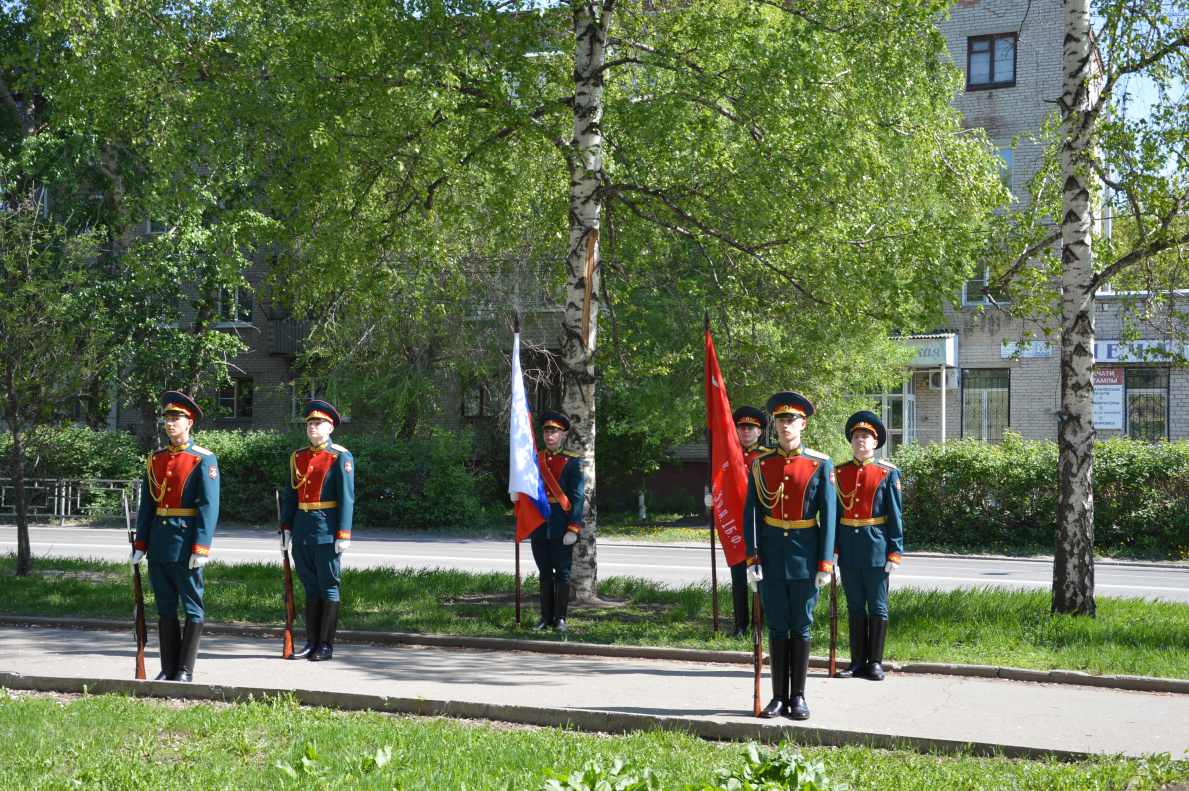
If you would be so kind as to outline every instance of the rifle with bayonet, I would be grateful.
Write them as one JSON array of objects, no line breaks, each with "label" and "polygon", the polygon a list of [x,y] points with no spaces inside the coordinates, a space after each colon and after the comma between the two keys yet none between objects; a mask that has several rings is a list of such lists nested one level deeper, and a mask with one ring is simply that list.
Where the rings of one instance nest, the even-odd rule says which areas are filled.
[{"label": "rifle with bayonet", "polygon": [[[135,679],[141,680],[146,679],[144,655],[147,642],[147,632],[143,594],[143,589],[139,563],[132,563],[133,586],[134,592],[134,627],[137,643],[137,648],[135,666]],[[128,537],[134,553],[135,551],[135,531],[131,523],[127,492],[122,491],[122,500]]]},{"label": "rifle with bayonet", "polygon": [[[292,633],[295,616],[291,568],[289,553],[287,547],[283,547],[281,551],[283,560],[283,569],[284,587],[283,596],[285,616],[285,622],[283,652],[283,659],[289,659],[293,653],[293,644]],[[284,528],[282,520],[282,509],[280,493],[278,489],[275,493],[279,528],[283,538],[284,534]]]}]

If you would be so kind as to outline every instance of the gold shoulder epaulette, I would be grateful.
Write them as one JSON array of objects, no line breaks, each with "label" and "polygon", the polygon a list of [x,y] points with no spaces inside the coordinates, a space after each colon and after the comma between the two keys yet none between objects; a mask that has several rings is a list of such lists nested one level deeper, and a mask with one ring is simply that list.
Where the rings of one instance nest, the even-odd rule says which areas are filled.
[{"label": "gold shoulder epaulette", "polygon": [[578,453],[566,450],[564,450],[563,453],[565,455],[574,458],[578,458],[581,456]]},{"label": "gold shoulder epaulette", "polygon": [[337,444],[332,444],[330,447],[334,450],[341,452],[349,452],[348,449],[341,445]]},{"label": "gold shoulder epaulette", "polygon": [[203,456],[207,456],[212,455],[212,451],[209,450],[196,445],[192,445],[190,449],[195,452]]},{"label": "gold shoulder epaulette", "polygon": [[773,452],[774,449],[760,445],[756,445],[756,451],[764,454]]},{"label": "gold shoulder epaulette", "polygon": [[877,459],[877,463],[889,469],[899,469],[896,465],[888,460],[884,459]]},{"label": "gold shoulder epaulette", "polygon": [[815,450],[806,448],[802,451],[804,455],[823,460],[826,460],[830,458],[829,456],[825,454]]}]

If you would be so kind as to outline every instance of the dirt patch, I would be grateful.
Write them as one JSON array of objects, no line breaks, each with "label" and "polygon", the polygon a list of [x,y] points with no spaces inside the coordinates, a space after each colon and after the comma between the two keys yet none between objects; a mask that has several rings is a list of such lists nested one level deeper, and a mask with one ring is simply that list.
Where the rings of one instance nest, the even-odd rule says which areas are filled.
[{"label": "dirt patch", "polygon": [[53,581],[64,580],[76,580],[90,583],[96,585],[105,585],[115,583],[126,583],[129,577],[123,573],[100,570],[79,569],[75,570],[49,569],[40,570],[35,568],[31,573],[47,580]]},{"label": "dirt patch", "polygon": [[[505,593],[481,594],[457,596],[444,600],[444,604],[479,605],[496,605],[509,606],[515,604],[516,598],[514,593]],[[631,602],[628,597],[618,596],[604,596],[593,602],[571,603],[570,607],[571,611],[585,610],[616,609],[630,606]],[[528,604],[539,606],[540,598],[538,593],[529,594],[522,591],[521,600],[522,607]]]}]

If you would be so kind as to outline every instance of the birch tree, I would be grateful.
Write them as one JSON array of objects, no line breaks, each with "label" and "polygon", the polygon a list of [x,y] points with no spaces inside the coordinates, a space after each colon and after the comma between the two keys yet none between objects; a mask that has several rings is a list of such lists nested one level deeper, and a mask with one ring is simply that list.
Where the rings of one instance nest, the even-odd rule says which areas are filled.
[{"label": "birch tree", "polygon": [[[1189,241],[1189,151],[1186,147],[1189,115],[1184,92],[1189,74],[1189,3],[1154,0],[1139,2],[1066,0],[1062,90],[1051,126],[1048,162],[1030,187],[1035,199],[1029,209],[1005,217],[996,251],[1002,256],[993,286],[1009,286],[1015,312],[1038,320],[1047,329],[1059,328],[1061,375],[1057,524],[1055,538],[1052,611],[1094,616],[1093,385],[1096,292],[1107,285],[1142,288],[1133,317],[1150,324],[1163,318],[1168,334],[1185,338],[1182,301],[1174,291],[1187,283],[1182,275],[1159,283],[1154,274],[1169,257],[1181,258]],[[1151,110],[1138,116],[1129,105],[1129,91],[1142,83],[1151,86],[1157,98]],[[1120,232],[1104,238],[1104,217]]]}]

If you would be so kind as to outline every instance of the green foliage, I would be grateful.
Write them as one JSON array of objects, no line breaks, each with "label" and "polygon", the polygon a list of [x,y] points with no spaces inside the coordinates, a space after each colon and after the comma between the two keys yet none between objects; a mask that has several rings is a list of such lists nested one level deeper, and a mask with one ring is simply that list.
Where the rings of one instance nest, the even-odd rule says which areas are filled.
[{"label": "green foliage", "polygon": [[698,786],[686,786],[686,791],[783,791],[846,791],[850,786],[831,782],[826,774],[824,762],[819,758],[809,758],[785,741],[773,754],[753,742],[746,745],[744,765],[740,768],[720,769],[718,783]]},{"label": "green foliage", "polygon": [[[27,435],[30,450],[41,457],[37,475],[44,478],[76,478],[128,480],[138,478],[144,471],[144,449],[134,436],[126,432],[97,431],[66,424],[39,426]],[[0,457],[11,454],[12,435],[0,432]]]},{"label": "green foliage", "polygon": [[566,775],[548,771],[549,779],[545,781],[544,791],[662,791],[661,777],[652,768],[645,768],[638,776],[633,766],[616,757],[608,770],[603,770],[597,761],[588,761],[581,770],[575,770]]},{"label": "green foliage", "polygon": [[[1057,479],[1057,443],[1025,439],[1009,431],[1000,445],[967,439],[938,444],[905,446],[895,458],[903,473],[905,533],[907,543],[991,548],[996,547],[1051,546],[1056,523]],[[1149,444],[1118,437],[1095,444],[1095,546],[1147,556],[1184,558],[1189,554],[1189,441]]]}]

